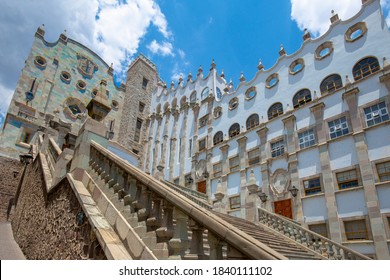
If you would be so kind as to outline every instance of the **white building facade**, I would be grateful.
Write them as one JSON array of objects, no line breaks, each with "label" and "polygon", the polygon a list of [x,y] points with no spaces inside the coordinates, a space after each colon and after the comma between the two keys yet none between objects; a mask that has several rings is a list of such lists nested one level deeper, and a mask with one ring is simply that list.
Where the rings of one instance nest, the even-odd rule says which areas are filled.
[{"label": "white building facade", "polygon": [[[319,38],[314,39],[306,32],[303,37],[303,44],[297,52],[287,55],[282,47],[279,53],[280,57],[272,68],[265,70],[260,61],[255,77],[249,81],[242,75],[237,89],[225,81],[223,73],[218,75],[214,61],[208,75],[200,68],[195,76],[189,74],[187,80],[180,79],[178,86],[172,84],[169,88],[160,83],[152,96],[145,151],[144,170],[153,174],[161,169],[165,179],[207,194],[212,202],[218,185],[224,195],[223,202],[229,214],[256,221],[261,208],[286,216],[317,232],[367,255],[382,259],[389,259],[390,237],[390,129],[389,113],[390,67],[385,58],[390,58],[390,35],[378,1],[363,1],[360,12],[348,20],[340,20],[337,15],[332,16],[329,30]],[[253,183],[259,186],[258,191],[250,193],[247,187]]]}]

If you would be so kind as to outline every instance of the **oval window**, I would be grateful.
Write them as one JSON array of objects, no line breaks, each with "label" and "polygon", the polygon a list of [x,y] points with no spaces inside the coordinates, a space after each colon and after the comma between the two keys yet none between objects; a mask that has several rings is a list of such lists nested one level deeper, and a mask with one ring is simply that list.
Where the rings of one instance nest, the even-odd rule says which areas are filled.
[{"label": "oval window", "polygon": [[329,41],[322,44],[316,49],[315,56],[316,59],[319,60],[323,59],[331,54],[333,50],[333,46],[332,42]]},{"label": "oval window", "polygon": [[245,96],[246,96],[246,100],[249,100],[255,97],[256,95],[256,88],[252,87],[253,88],[250,88],[246,91]]},{"label": "oval window", "polygon": [[278,82],[279,80],[278,75],[279,74],[275,73],[271,75],[267,78],[266,82],[266,86],[267,88],[271,88],[275,86]]},{"label": "oval window", "polygon": [[69,83],[71,79],[71,75],[67,72],[66,71],[62,71],[61,74],[61,80],[66,83]]},{"label": "oval window", "polygon": [[229,101],[229,110],[233,110],[237,108],[239,103],[238,98],[236,97],[232,99]]},{"label": "oval window", "polygon": [[77,88],[80,90],[85,90],[86,88],[86,83],[84,81],[80,80],[77,82]]},{"label": "oval window", "polygon": [[301,71],[304,67],[304,60],[300,58],[301,59],[298,59],[291,63],[289,71],[291,75],[292,73],[293,75]]},{"label": "oval window", "polygon": [[348,28],[348,29],[345,34],[345,38],[347,42],[353,42],[358,39],[362,37],[367,31],[367,28],[365,23],[363,22],[359,22]]},{"label": "oval window", "polygon": [[220,88],[217,87],[216,90],[216,95],[218,100],[221,100],[222,98],[222,93],[220,89]]},{"label": "oval window", "polygon": [[47,63],[46,65],[46,60],[42,57],[41,56],[37,56],[34,61],[34,62],[38,68],[42,69],[46,67]]},{"label": "oval window", "polygon": [[115,100],[112,100],[112,104],[111,102],[112,108],[117,109],[119,107],[119,103]]}]

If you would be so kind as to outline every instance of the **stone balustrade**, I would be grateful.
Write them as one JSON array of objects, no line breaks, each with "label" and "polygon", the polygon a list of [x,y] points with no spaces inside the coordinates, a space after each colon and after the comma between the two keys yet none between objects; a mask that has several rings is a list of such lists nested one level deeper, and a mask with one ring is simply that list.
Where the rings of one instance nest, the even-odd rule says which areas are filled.
[{"label": "stone balustrade", "polygon": [[285,218],[268,211],[263,208],[258,208],[259,218],[259,222],[297,242],[331,260],[367,260],[369,258],[340,244],[336,243],[329,239],[305,228]]},{"label": "stone balustrade", "polygon": [[191,189],[180,186],[166,180],[163,180],[164,183],[173,190],[179,193],[197,204],[202,207],[209,210],[213,210],[211,205],[207,203],[207,195],[193,190]]},{"label": "stone balustrade", "polygon": [[[109,197],[111,202],[126,220],[142,241],[158,259],[209,259],[236,258],[247,259],[286,259],[285,257],[247,234],[232,226],[209,211],[166,185],[123,160],[98,144],[92,141],[90,147],[89,174],[97,186],[105,192],[105,196]],[[203,235],[207,232],[208,237],[209,255],[204,252]],[[233,252],[231,257],[229,252]]]}]

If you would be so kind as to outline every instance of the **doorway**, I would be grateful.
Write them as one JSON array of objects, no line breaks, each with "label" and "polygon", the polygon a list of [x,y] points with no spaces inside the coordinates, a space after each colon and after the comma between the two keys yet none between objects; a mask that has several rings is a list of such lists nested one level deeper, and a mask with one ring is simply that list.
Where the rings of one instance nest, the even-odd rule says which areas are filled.
[{"label": "doorway", "polygon": [[275,201],[274,204],[274,212],[278,214],[286,217],[292,219],[292,203],[291,199],[287,199],[285,200]]},{"label": "doorway", "polygon": [[202,182],[198,182],[197,187],[197,191],[203,193],[207,194],[206,193],[206,181],[200,181]]}]

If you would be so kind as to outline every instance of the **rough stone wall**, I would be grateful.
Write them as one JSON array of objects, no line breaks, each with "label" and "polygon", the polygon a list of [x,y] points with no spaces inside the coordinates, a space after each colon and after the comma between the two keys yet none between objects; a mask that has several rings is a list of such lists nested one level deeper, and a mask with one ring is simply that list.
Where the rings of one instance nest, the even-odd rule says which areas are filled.
[{"label": "rough stone wall", "polygon": [[[146,137],[147,122],[146,119],[150,112],[151,96],[157,85],[158,75],[154,65],[153,65],[141,56],[129,69],[127,74],[126,89],[125,97],[120,126],[118,141],[120,144],[131,150],[135,149],[135,150],[139,151],[140,161],[141,163],[144,155],[144,141]],[[134,137],[136,129],[137,118],[143,119],[139,142],[134,141]],[[145,103],[145,107],[143,113],[139,112],[139,102]],[[148,82],[146,89],[142,87],[143,78],[147,78]]]},{"label": "rough stone wall", "polygon": [[[3,222],[7,220],[7,212],[10,199],[15,195],[17,187],[22,171],[23,165],[18,161],[10,158],[0,157],[0,222]],[[14,178],[14,171],[18,172],[17,178]],[[12,219],[12,211],[9,219]]]},{"label": "rough stone wall", "polygon": [[86,217],[82,221],[79,225],[76,221],[78,216],[84,215],[81,207],[66,178],[47,196],[40,163],[38,159],[36,162],[28,166],[17,204],[12,224],[15,240],[19,245],[27,259],[105,259],[105,256]]}]

